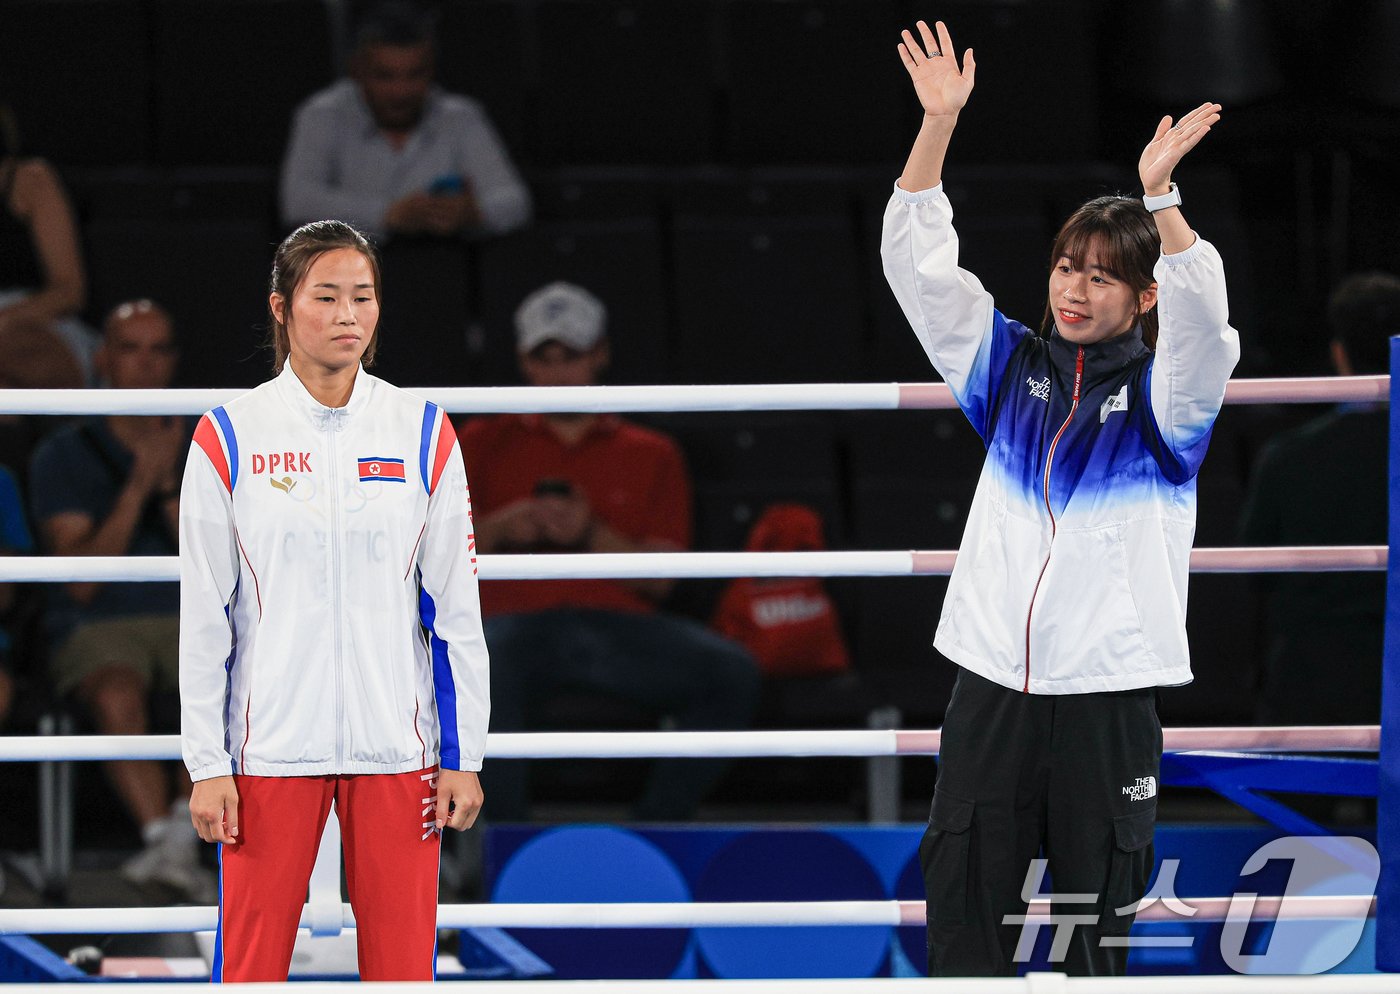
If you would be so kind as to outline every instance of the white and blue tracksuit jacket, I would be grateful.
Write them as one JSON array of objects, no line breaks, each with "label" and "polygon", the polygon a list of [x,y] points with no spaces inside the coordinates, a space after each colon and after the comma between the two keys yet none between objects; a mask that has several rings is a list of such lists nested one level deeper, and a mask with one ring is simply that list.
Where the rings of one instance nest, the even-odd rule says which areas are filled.
[{"label": "white and blue tracksuit jacket", "polygon": [[927,353],[988,449],[933,644],[949,659],[1000,685],[1037,694],[1072,694],[1185,684],[1191,680],[1185,621],[1189,556],[1195,527],[1196,479],[1239,349],[1238,333],[1229,326],[1223,267],[1214,247],[1199,238],[1189,249],[1157,262],[1159,336],[1155,353],[1144,346],[1138,331],[1083,348],[1054,335],[1047,339],[1001,314],[976,277],[957,267],[958,246],[949,201],[940,186],[915,194],[896,188],[885,215],[882,254],[887,279]]},{"label": "white and blue tracksuit jacket", "polygon": [[180,671],[183,757],[194,781],[235,773],[263,776],[400,773],[431,767],[480,770],[489,716],[489,667],[481,622],[467,480],[452,424],[437,407],[360,370],[346,406],[327,409],[310,395],[288,362],[281,375],[202,417],[196,429],[184,476],[180,512]]}]

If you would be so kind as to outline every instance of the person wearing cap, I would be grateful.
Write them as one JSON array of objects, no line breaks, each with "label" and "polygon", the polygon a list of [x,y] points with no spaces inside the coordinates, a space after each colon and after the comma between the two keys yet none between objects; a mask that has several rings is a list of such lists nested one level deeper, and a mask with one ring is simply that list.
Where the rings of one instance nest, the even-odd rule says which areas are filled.
[{"label": "person wearing cap", "polygon": [[[746,650],[699,624],[661,610],[673,580],[537,580],[486,583],[481,591],[486,637],[492,649],[493,732],[529,729],[531,713],[558,693],[584,691],[621,699],[672,721],[678,729],[740,729],[749,726],[757,698],[760,673]],[[471,485],[480,553],[672,551],[687,548],[691,537],[691,489],[681,452],[672,438],[612,415],[566,413],[492,416],[470,420],[459,432],[464,459],[475,468]],[[609,360],[605,306],[586,289],[558,281],[529,295],[515,313],[517,353],[522,375],[532,387],[596,385]],[[720,760],[664,760],[656,763],[633,813],[641,820],[687,819],[728,764]],[[504,822],[528,818],[528,786],[524,763],[500,763],[492,775],[492,816]]]}]

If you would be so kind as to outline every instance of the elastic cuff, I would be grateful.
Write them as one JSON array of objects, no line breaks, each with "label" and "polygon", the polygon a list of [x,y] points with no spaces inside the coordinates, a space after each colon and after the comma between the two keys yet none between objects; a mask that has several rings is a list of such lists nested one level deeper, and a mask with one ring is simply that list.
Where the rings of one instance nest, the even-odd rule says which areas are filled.
[{"label": "elastic cuff", "polygon": [[1202,252],[1204,241],[1197,233],[1191,230],[1195,239],[1191,245],[1183,251],[1174,254],[1162,253],[1161,258],[1169,267],[1176,268],[1188,265],[1196,260]]},{"label": "elastic cuff", "polygon": [[913,205],[928,203],[943,193],[943,186],[941,182],[935,186],[924,190],[913,192],[907,191],[898,185],[897,179],[894,185],[895,196],[903,203]]},{"label": "elastic cuff", "polygon": [[189,772],[192,783],[223,776],[229,776],[233,774],[233,765],[231,759],[221,763],[211,764]]}]

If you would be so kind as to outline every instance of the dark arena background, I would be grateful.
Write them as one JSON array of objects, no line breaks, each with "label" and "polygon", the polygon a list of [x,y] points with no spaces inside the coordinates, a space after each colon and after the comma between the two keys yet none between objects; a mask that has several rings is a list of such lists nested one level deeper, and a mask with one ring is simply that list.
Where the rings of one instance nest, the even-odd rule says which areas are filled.
[{"label": "dark arena background", "polygon": [[[443,0],[422,5],[435,19],[437,84],[481,102],[531,197],[530,220],[506,233],[382,236],[384,312],[376,374],[430,398],[441,388],[519,386],[513,316],[529,293],[558,279],[583,286],[606,305],[609,358],[603,384],[689,387],[693,385],[919,383],[938,380],[880,271],[881,218],[921,118],[895,45],[917,19],[946,21],[960,52],[975,49],[978,82],[956,128],[944,174],[967,267],[1010,317],[1040,326],[1050,245],[1064,217],[1090,196],[1141,193],[1136,158],[1161,117],[1216,100],[1223,119],[1175,173],[1191,225],[1221,251],[1242,355],[1234,379],[1333,376],[1329,298],[1354,273],[1400,274],[1400,3],[1395,0],[956,0]],[[274,248],[291,229],[278,205],[284,157],[296,108],[346,72],[363,0],[0,0],[0,94],[7,160],[46,160],[70,201],[86,284],[72,321],[97,330],[118,303],[149,297],[169,313],[181,352],[172,387],[250,388],[269,378],[267,276]],[[925,971],[918,847],[938,767],[932,755],[738,758],[683,824],[634,818],[648,761],[551,759],[534,762],[530,820],[493,821],[488,757],[482,828],[444,843],[441,902],[909,901],[899,923],[797,928],[442,929],[440,976],[598,978],[882,977],[868,991]],[[958,410],[648,411],[626,417],[679,443],[691,487],[690,546],[701,553],[752,550],[751,529],[773,505],[803,504],[821,519],[815,551],[957,550],[986,451]],[[1361,574],[1192,573],[1188,622],[1194,683],[1159,693],[1164,728],[1379,723],[1384,582],[1376,568]],[[24,928],[36,909],[169,907],[188,898],[119,873],[144,839],[98,763],[0,762],[0,980],[88,980],[98,973],[207,978],[210,942],[179,931]],[[1237,769],[1234,760],[1167,757],[1158,808],[1157,861],[1179,858],[1177,894],[1281,893],[1287,872],[1240,877],[1247,857],[1275,839],[1327,829],[1376,842],[1375,745],[1350,757]],[[755,731],[938,729],[957,670],[930,645],[948,577],[929,576],[831,576],[820,584],[846,652],[845,665],[766,671],[751,726]],[[1323,469],[1280,502],[1285,515],[1309,501],[1320,521],[1285,541],[1251,539],[1244,518],[1272,443],[1334,409],[1330,402],[1227,405],[1200,475],[1196,547],[1384,545],[1386,536],[1347,530],[1387,495],[1337,491]],[[1280,616],[1339,577],[1353,635],[1374,664],[1356,678],[1365,718],[1273,719],[1263,710]],[[0,738],[98,731],[89,709],[53,688],[45,583],[0,583],[13,704],[0,707]],[[1193,939],[1194,944],[1132,950],[1132,974],[1249,973],[1230,953],[1339,941],[1336,921],[1274,937],[1268,922],[1233,941],[1214,923],[1140,922],[1135,933]],[[532,729],[634,733],[677,727],[671,716],[586,687],[530,702]],[[44,436],[70,419],[17,413],[0,403],[0,457],[31,501],[28,461]],[[354,979],[354,942],[302,937],[293,977]],[[661,609],[709,626],[732,588],[715,577],[680,579]],[[150,731],[178,733],[178,699],[168,690],[150,700]],[[1375,971],[1375,922],[1339,970]],[[30,509],[31,550],[0,542],[0,554],[40,555],[45,531]],[[1268,960],[1254,972],[1315,972],[1306,956]],[[1030,968],[1050,969],[1048,930]],[[0,367],[21,362],[0,334]],[[0,332],[7,273],[0,259]]]}]

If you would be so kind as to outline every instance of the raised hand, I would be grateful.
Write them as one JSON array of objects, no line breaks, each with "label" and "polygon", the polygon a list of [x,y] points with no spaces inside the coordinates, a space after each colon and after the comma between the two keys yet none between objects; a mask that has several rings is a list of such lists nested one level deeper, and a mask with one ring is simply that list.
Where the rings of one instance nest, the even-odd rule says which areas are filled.
[{"label": "raised hand", "polygon": [[1139,162],[1139,172],[1145,194],[1158,195],[1168,193],[1172,171],[1186,153],[1196,145],[1220,118],[1221,105],[1207,102],[1194,109],[1174,124],[1170,116],[1163,117],[1153,138],[1144,149]]},{"label": "raised hand", "polygon": [[975,84],[975,62],[972,49],[967,49],[963,57],[964,68],[959,70],[950,35],[943,21],[936,21],[937,40],[925,21],[919,20],[916,25],[922,38],[922,46],[907,29],[902,32],[903,42],[898,45],[899,53],[927,116],[956,116],[966,103]]}]

